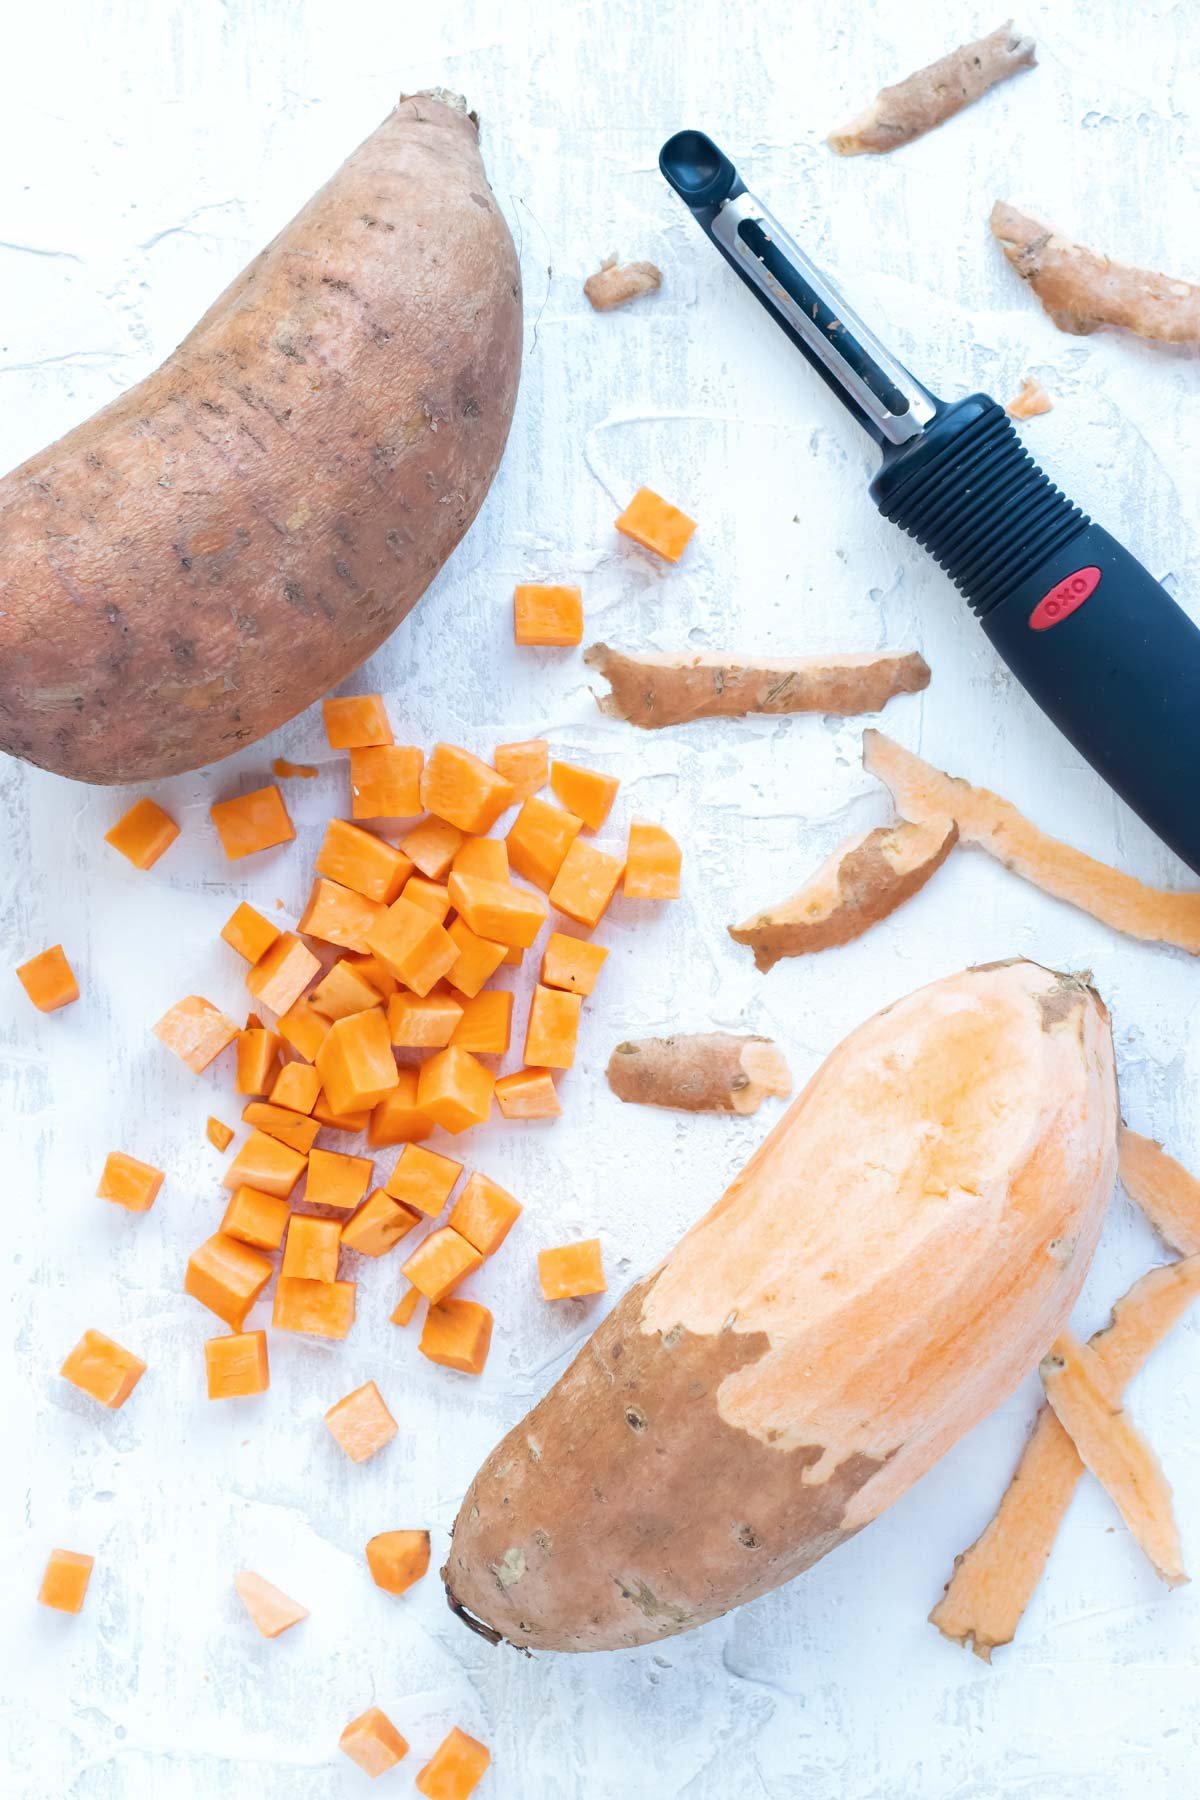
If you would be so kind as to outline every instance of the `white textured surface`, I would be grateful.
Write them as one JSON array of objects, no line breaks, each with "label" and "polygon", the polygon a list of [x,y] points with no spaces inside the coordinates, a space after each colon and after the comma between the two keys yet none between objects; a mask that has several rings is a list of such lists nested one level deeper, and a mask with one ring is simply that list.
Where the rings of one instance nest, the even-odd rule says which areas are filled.
[{"label": "white textured surface", "polygon": [[[477,1133],[466,1153],[528,1202],[523,1224],[474,1288],[497,1311],[496,1347],[478,1384],[430,1368],[388,1320],[397,1263],[363,1265],[361,1321],[344,1347],[272,1337],[273,1390],[263,1402],[208,1406],[200,1345],[215,1323],[179,1291],[185,1254],[219,1219],[221,1161],[202,1139],[205,1114],[234,1115],[222,1077],[194,1079],[157,1050],[147,1026],[183,991],[243,1007],[238,968],[215,936],[237,896],[298,908],[321,824],[345,791],[313,715],[221,768],[164,786],[185,836],[152,874],[133,873],[100,840],[123,802],[11,764],[0,770],[0,928],[7,965],[61,938],[82,976],[83,1003],[43,1020],[4,976],[0,1045],[12,1355],[4,1365],[0,1792],[34,1800],[287,1800],[365,1791],[335,1747],[343,1722],[376,1701],[415,1746],[388,1790],[407,1794],[418,1762],[456,1721],[493,1747],[488,1793],[508,1799],[804,1800],[1142,1800],[1195,1788],[1200,1598],[1163,1592],[1096,1487],[1084,1483],[1018,1642],[989,1671],[924,1623],[954,1556],[991,1515],[1033,1409],[1033,1380],[883,1520],[791,1588],[656,1652],[535,1661],[491,1650],[450,1620],[434,1576],[399,1603],[373,1589],[360,1550],[374,1530],[429,1522],[440,1557],[458,1498],[484,1452],[552,1380],[591,1322],[583,1306],[546,1309],[532,1286],[534,1248],[598,1229],[615,1289],[653,1261],[732,1174],[770,1121],[687,1120],[617,1108],[600,1073],[619,1036],[671,1026],[752,1027],[779,1037],[800,1079],[867,1010],[955,966],[1016,952],[1094,972],[1114,1011],[1127,1117],[1200,1162],[1196,967],[1182,956],[1125,942],[965,853],[916,901],[862,942],[760,978],[722,930],[753,903],[783,894],[847,832],[887,816],[858,763],[858,722],[745,722],[648,737],[599,720],[575,655],[513,652],[508,607],[514,577],[581,579],[592,634],[626,645],[800,650],[918,643],[935,670],[928,695],[889,708],[886,725],[951,768],[990,782],[1081,846],[1166,884],[1183,873],[1031,710],[937,572],[872,513],[870,448],[708,248],[656,174],[657,144],[679,123],[702,123],[735,152],[749,180],[935,388],[1011,395],[1031,369],[1055,396],[1056,411],[1024,428],[1049,468],[1194,608],[1200,587],[1196,360],[1126,340],[1057,335],[987,239],[990,201],[1002,193],[1116,253],[1197,278],[1195,7],[1085,0],[1025,8],[1042,66],[895,158],[838,162],[821,137],[886,81],[996,20],[987,9],[915,9],[900,0],[838,10],[778,0],[743,11],[708,0],[398,7],[390,0],[113,0],[8,10],[0,84],[0,459],[7,468],[142,375],[404,89],[444,82],[481,110],[488,168],[524,253],[529,352],[511,448],[481,521],[413,618],[369,666],[405,739],[459,738],[477,748],[544,731],[558,750],[618,773],[631,804],[679,828],[687,846],[686,900],[649,922],[619,904],[601,932],[613,950],[556,1128]],[[1199,1329],[1191,1323],[1158,1354],[1133,1398],[1175,1485],[1187,1552],[1200,1562]],[[221,861],[206,805],[282,753],[323,763],[321,781],[289,785],[300,841],[242,871]],[[124,1412],[103,1415],[56,1378],[60,1358],[88,1324],[142,1352],[151,1369]],[[646,479],[703,521],[683,568],[665,573],[614,538],[613,507]],[[346,1463],[319,1422],[329,1402],[374,1376],[401,1421],[401,1437],[365,1468]],[[1119,1196],[1076,1323],[1089,1329],[1158,1249]],[[578,286],[609,249],[662,263],[664,292],[623,315],[592,316]],[[256,1638],[230,1587],[238,1567],[256,1567],[312,1608],[309,1621],[274,1644]],[[105,1150],[119,1145],[168,1169],[151,1214],[130,1217],[91,1198]],[[98,1570],[79,1620],[34,1605],[41,1564],[53,1544],[94,1551]]]}]

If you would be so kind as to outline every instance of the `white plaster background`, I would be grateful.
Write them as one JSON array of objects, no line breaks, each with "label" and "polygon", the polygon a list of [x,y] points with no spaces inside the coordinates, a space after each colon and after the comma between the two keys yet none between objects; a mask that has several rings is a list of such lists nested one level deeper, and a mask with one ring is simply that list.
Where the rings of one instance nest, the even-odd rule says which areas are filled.
[{"label": "white plaster background", "polygon": [[[531,1271],[536,1246],[598,1230],[615,1291],[655,1260],[734,1172],[772,1120],[695,1120],[617,1107],[601,1073],[620,1036],[676,1026],[758,1028],[783,1042],[799,1079],[868,1011],[942,972],[1014,952],[1093,971],[1114,1012],[1128,1118],[1200,1163],[1196,969],[1184,956],[1123,941],[972,854],[957,855],[919,899],[860,943],[759,977],[722,928],[756,902],[784,894],[840,837],[887,814],[858,765],[859,721],[728,722],[649,737],[599,719],[578,656],[513,650],[509,597],[515,578],[578,578],[590,632],[627,646],[810,649],[919,644],[935,671],[928,695],[889,708],[886,726],[949,767],[992,783],[1080,846],[1165,884],[1185,875],[1033,710],[940,575],[870,507],[871,448],[705,244],[657,175],[656,150],[669,129],[697,122],[732,149],[750,181],[934,388],[1010,395],[1029,369],[1055,394],[1055,412],[1023,428],[1048,467],[1194,609],[1200,602],[1197,361],[1125,339],[1060,336],[1006,267],[985,230],[991,199],[1003,194],[1130,258],[1198,278],[1196,5],[1093,0],[1023,7],[1041,67],[891,159],[836,160],[822,135],[888,80],[995,21],[989,8],[652,0],[418,6],[389,0],[80,1],[6,10],[0,77],[0,460],[8,468],[152,368],[208,301],[374,125],[399,91],[443,82],[480,109],[491,177],[522,249],[528,320],[524,383],[507,459],[478,524],[418,610],[363,674],[386,691],[402,739],[457,738],[477,748],[544,731],[558,750],[621,775],[623,799],[675,826],[687,847],[685,900],[649,920],[618,904],[600,932],[613,949],[555,1128],[479,1132],[466,1152],[528,1203],[523,1225],[474,1288],[497,1312],[495,1349],[479,1383],[430,1368],[388,1320],[397,1265],[364,1265],[359,1324],[344,1347],[273,1336],[271,1393],[262,1402],[209,1406],[200,1345],[215,1323],[179,1291],[185,1255],[219,1218],[221,1160],[202,1139],[206,1113],[234,1114],[222,1077],[194,1079],[159,1052],[147,1027],[182,992],[244,1007],[238,967],[215,935],[238,896],[299,909],[323,819],[344,804],[344,778],[312,714],[231,762],[162,787],[185,836],[151,874],[132,872],[100,840],[128,796],[71,785],[10,762],[0,769],[0,926],[6,966],[61,938],[83,979],[82,1004],[43,1020],[5,976],[0,1018],[6,1257],[0,1676],[0,1792],[34,1800],[292,1800],[365,1791],[335,1746],[343,1722],[377,1701],[413,1741],[413,1757],[384,1784],[397,1794],[455,1721],[493,1748],[489,1793],[510,1800],[729,1800],[1132,1799],[1194,1790],[1199,1716],[1200,1596],[1164,1593],[1097,1488],[1084,1483],[1017,1644],[986,1669],[924,1623],[954,1558],[992,1513],[1036,1402],[1033,1379],[881,1522],[792,1587],[658,1651],[533,1661],[486,1647],[449,1618],[435,1576],[397,1603],[371,1586],[360,1550],[374,1530],[428,1522],[440,1558],[459,1495],[483,1455],[560,1371],[595,1314],[540,1302]],[[1200,1562],[1199,1320],[1159,1351],[1133,1398],[1175,1485],[1187,1551]],[[211,798],[265,775],[278,752],[324,765],[319,782],[289,785],[299,842],[246,868],[225,865],[206,821]],[[89,1324],[144,1354],[150,1371],[123,1412],[104,1416],[56,1378],[60,1358]],[[645,479],[702,522],[682,569],[654,567],[612,534],[615,506]],[[332,1399],[376,1377],[403,1427],[388,1451],[361,1469],[344,1461],[319,1421]],[[1159,1250],[1120,1195],[1076,1319],[1087,1330]],[[611,248],[663,264],[662,295],[621,315],[593,316],[579,282]],[[167,1184],[149,1216],[128,1216],[91,1198],[105,1151],[119,1145],[167,1168]],[[238,1567],[257,1567],[311,1607],[311,1620],[273,1644],[255,1636],[229,1586]],[[35,1606],[41,1564],[52,1544],[93,1550],[98,1564],[84,1615],[70,1620]]]}]

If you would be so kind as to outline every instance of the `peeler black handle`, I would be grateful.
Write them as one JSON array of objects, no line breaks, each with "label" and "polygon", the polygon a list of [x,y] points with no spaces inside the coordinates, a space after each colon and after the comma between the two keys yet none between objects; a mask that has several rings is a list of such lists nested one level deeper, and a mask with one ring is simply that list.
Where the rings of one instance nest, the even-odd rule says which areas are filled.
[{"label": "peeler black handle", "polygon": [[870,490],[882,513],[920,542],[959,587],[998,652],[1041,708],[1134,811],[1196,872],[1200,869],[1200,630],[1134,556],[1064,496],[1030,458],[1004,410],[984,395],[944,406],[922,435],[889,450]]}]

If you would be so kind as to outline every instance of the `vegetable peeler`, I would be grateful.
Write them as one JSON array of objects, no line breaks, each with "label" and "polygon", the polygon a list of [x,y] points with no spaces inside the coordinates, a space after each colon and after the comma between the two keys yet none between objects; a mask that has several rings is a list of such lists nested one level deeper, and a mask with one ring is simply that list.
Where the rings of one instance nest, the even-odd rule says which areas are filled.
[{"label": "vegetable peeler", "polygon": [[660,152],[660,170],[715,246],[882,451],[882,464],[869,489],[880,511],[921,544],[958,587],[998,653],[1057,727],[1123,799],[1190,868],[1200,870],[1200,630],[1134,556],[1062,493],[1028,454],[1003,408],[983,393],[947,403],[932,394],[879,342],[741,180],[732,162],[704,133],[686,129],[669,138]]}]

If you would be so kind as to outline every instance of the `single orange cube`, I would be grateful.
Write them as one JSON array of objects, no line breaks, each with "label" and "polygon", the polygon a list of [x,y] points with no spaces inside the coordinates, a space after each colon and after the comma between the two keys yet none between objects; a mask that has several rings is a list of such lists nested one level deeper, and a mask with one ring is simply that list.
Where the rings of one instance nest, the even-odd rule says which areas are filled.
[{"label": "single orange cube", "polygon": [[462,1163],[411,1142],[403,1150],[386,1182],[385,1191],[394,1199],[431,1218],[437,1217],[447,1201],[462,1170]]},{"label": "single orange cube", "polygon": [[263,1636],[272,1639],[309,1616],[308,1610],[291,1599],[260,1575],[250,1571],[242,1571],[235,1575],[234,1584],[253,1621]]},{"label": "single orange cube", "polygon": [[288,1014],[321,971],[320,961],[295,933],[285,931],[247,974],[247,987],[251,994],[278,1015]]},{"label": "single orange cube", "polygon": [[483,1263],[483,1256],[470,1242],[449,1226],[437,1229],[424,1239],[411,1254],[403,1266],[403,1275],[432,1304],[438,1304]]},{"label": "single orange cube", "polygon": [[399,1077],[383,1008],[378,1007],[340,1019],[334,1023],[317,1053],[315,1066],[322,1080],[324,1095],[336,1114],[347,1114],[374,1107],[397,1086]]},{"label": "single orange cube", "polygon": [[622,859],[578,838],[570,846],[549,893],[550,903],[560,911],[589,928],[593,928],[604,914],[623,872]]},{"label": "single orange cube", "polygon": [[398,896],[413,867],[411,860],[389,843],[356,825],[340,819],[334,819],[329,822],[315,865],[315,872],[378,903],[389,904]]},{"label": "single orange cube", "polygon": [[324,1205],[342,1210],[351,1210],[359,1204],[366,1193],[373,1174],[373,1162],[368,1158],[317,1149],[310,1153],[305,1198],[308,1203]]},{"label": "single orange cube", "polygon": [[108,1154],[97,1190],[97,1196],[122,1206],[131,1211],[143,1212],[149,1210],[158,1194],[164,1179],[163,1172],[124,1153],[115,1151]]},{"label": "single orange cube", "polygon": [[351,811],[353,819],[408,818],[421,812],[420,778],[424,762],[423,752],[414,746],[354,747],[350,752],[350,777]]},{"label": "single orange cube", "polygon": [[331,697],[322,701],[323,716],[329,747],[336,750],[393,744],[393,736],[381,693],[364,695]]},{"label": "single orange cube", "polygon": [[450,909],[450,900],[447,886],[419,875],[413,875],[405,885],[404,896],[411,904],[419,906],[430,914],[439,924],[443,924]]},{"label": "single orange cube", "polygon": [[630,824],[623,888],[624,897],[632,899],[665,900],[678,898],[680,891],[681,852],[679,844],[662,826],[636,817]]},{"label": "single orange cube", "polygon": [[137,1385],[147,1366],[143,1361],[100,1332],[88,1328],[61,1366],[60,1375],[102,1405],[111,1410],[121,1407]]},{"label": "single orange cube", "polygon": [[568,584],[518,584],[514,590],[514,641],[520,647],[544,646],[565,647],[580,644],[583,636],[583,610],[581,588]]},{"label": "single orange cube", "polygon": [[426,1574],[430,1560],[430,1536],[428,1530],[392,1530],[375,1535],[366,1545],[366,1556],[371,1575],[376,1585],[383,1590],[397,1596],[405,1592]]},{"label": "single orange cube", "polygon": [[535,795],[524,802],[506,838],[509,860],[513,871],[547,893],[552,886],[570,847],[582,828],[582,819]]},{"label": "single orange cube", "polygon": [[696,521],[646,487],[641,487],[615,522],[616,529],[640,545],[672,563],[678,563],[696,529]]},{"label": "single orange cube", "polygon": [[324,1414],[324,1420],[330,1432],[347,1456],[355,1463],[364,1463],[396,1435],[398,1427],[375,1383],[372,1379],[338,1401]]},{"label": "single orange cube", "polygon": [[360,1254],[376,1258],[387,1253],[420,1222],[420,1214],[410,1207],[393,1200],[383,1188],[376,1188],[341,1229],[342,1246]]},{"label": "single orange cube", "polygon": [[418,1106],[418,1071],[414,1068],[400,1068],[397,1086],[372,1109],[367,1130],[368,1145],[373,1148],[416,1142],[430,1136],[434,1128],[434,1120]]},{"label": "single orange cube", "polygon": [[422,1297],[418,1291],[410,1286],[406,1290],[390,1316],[390,1321],[397,1326],[405,1327],[411,1322]]},{"label": "single orange cube", "polygon": [[188,1261],[183,1290],[225,1321],[236,1332],[241,1332],[247,1313],[273,1273],[273,1266],[267,1257],[240,1241],[218,1232],[195,1250]]},{"label": "single orange cube", "polygon": [[383,914],[368,934],[368,946],[403,983],[419,995],[426,995],[457,959],[458,951],[449,935],[429,912],[409,900],[402,894]]},{"label": "single orange cube", "polygon": [[539,895],[518,887],[508,881],[494,881],[478,875],[463,874],[452,871],[448,883],[449,899],[471,931],[480,937],[507,947],[527,948],[534,942],[547,916],[546,904]]},{"label": "single orange cube", "polygon": [[235,1022],[204,998],[193,995],[180,1000],[154,1025],[153,1031],[166,1048],[182,1060],[195,1073],[200,1073],[239,1035]]},{"label": "single orange cube", "polygon": [[520,803],[540,791],[547,783],[549,772],[548,743],[544,740],[525,740],[495,747],[493,761],[495,768],[512,786],[515,800]]},{"label": "single orange cube", "polygon": [[420,1068],[418,1078],[418,1103],[444,1130],[456,1135],[474,1125],[485,1123],[490,1115],[495,1076],[469,1052],[450,1045],[426,1060]]},{"label": "single orange cube", "polygon": [[348,953],[342,960],[352,967],[374,987],[382,998],[387,998],[397,991],[399,984],[395,976],[378,957],[373,954]]},{"label": "single orange cube", "polygon": [[412,861],[421,874],[432,880],[442,880],[450,869],[454,856],[461,845],[465,834],[458,827],[439,817],[430,817],[423,820],[401,840],[400,848]]},{"label": "single orange cube", "polygon": [[513,993],[503,990],[484,990],[474,997],[464,999],[461,1017],[455,1026],[450,1041],[452,1045],[478,1055],[504,1055],[510,1046]]},{"label": "single orange cube", "polygon": [[379,903],[318,875],[313,884],[306,907],[297,927],[299,932],[346,949],[365,953],[368,949],[367,936],[386,911]]},{"label": "single orange cube", "polygon": [[260,1095],[266,1093],[273,1085],[279,1066],[282,1045],[280,1035],[263,1027],[253,1027],[239,1033],[237,1039],[237,1070],[235,1084],[236,1092],[242,1095]]},{"label": "single orange cube", "polygon": [[581,995],[558,989],[549,988],[539,984],[535,987],[531,1002],[524,1048],[525,1063],[543,1068],[564,1069],[572,1067],[575,1056],[579,1019],[583,1001]]},{"label": "single orange cube", "polygon": [[74,1614],[81,1612],[94,1565],[94,1558],[84,1553],[55,1549],[50,1554],[38,1595],[39,1603],[59,1611]]},{"label": "single orange cube", "polygon": [[233,861],[295,839],[295,831],[280,789],[273,784],[239,797],[212,804],[210,815],[227,857]]},{"label": "single orange cube", "polygon": [[493,881],[506,882],[509,878],[507,850],[503,839],[480,836],[470,836],[465,838],[452,860],[451,872],[466,875],[477,875]]},{"label": "single orange cube", "polygon": [[561,989],[586,997],[591,994],[609,950],[599,945],[554,931],[548,938],[544,949],[540,973],[541,985]]},{"label": "single orange cube", "polygon": [[357,968],[344,959],[339,959],[329,970],[309,996],[312,1005],[332,1021],[381,1005],[382,995]]},{"label": "single orange cube", "polygon": [[207,1340],[204,1345],[208,1399],[215,1400],[253,1396],[267,1391],[270,1385],[267,1339],[265,1331],[258,1330],[246,1333],[236,1333]]},{"label": "single orange cube", "polygon": [[449,1042],[464,1010],[463,1005],[448,994],[434,993],[421,997],[405,992],[397,992],[389,998],[387,1005],[387,1021],[392,1044],[397,1047],[414,1048],[442,1048]]},{"label": "single orange cube", "polygon": [[429,1361],[472,1375],[480,1375],[487,1360],[494,1322],[490,1310],[478,1302],[453,1297],[428,1309],[419,1344],[419,1350]]},{"label": "single orange cube", "polygon": [[550,1074],[545,1069],[525,1068],[497,1079],[494,1096],[502,1114],[506,1119],[527,1120],[560,1116],[563,1110]]},{"label": "single orange cube", "polygon": [[345,1727],[339,1739],[339,1748],[371,1778],[376,1778],[395,1766],[408,1752],[409,1745],[380,1708],[373,1706]]},{"label": "single orange cube", "polygon": [[319,1072],[307,1062],[296,1061],[285,1064],[279,1073],[270,1091],[271,1104],[287,1108],[295,1112],[311,1114],[321,1087]]},{"label": "single orange cube", "polygon": [[544,1297],[548,1302],[606,1292],[607,1284],[602,1270],[600,1241],[594,1238],[544,1250],[538,1253],[538,1275]]},{"label": "single orange cube", "polygon": [[280,936],[279,928],[247,903],[241,902],[221,929],[220,936],[252,966],[262,958]]},{"label": "single orange cube", "polygon": [[550,767],[550,784],[557,798],[570,813],[579,817],[589,829],[598,830],[607,820],[620,784],[618,779],[600,772],[555,760]]},{"label": "single orange cube", "polygon": [[277,1280],[272,1320],[274,1328],[335,1339],[345,1339],[355,1321],[356,1283],[343,1280],[325,1282],[282,1276]]},{"label": "single orange cube", "polygon": [[330,1029],[331,1021],[313,1008],[310,999],[300,998],[277,1018],[276,1025],[279,1036],[284,1039],[297,1054],[308,1062],[313,1063]]},{"label": "single orange cube", "polygon": [[456,1727],[449,1734],[416,1778],[415,1787],[428,1800],[468,1800],[491,1764],[490,1753],[484,1745]]},{"label": "single orange cube", "polygon": [[290,1211],[287,1200],[242,1184],[231,1195],[219,1228],[220,1233],[257,1249],[269,1250],[278,1249],[282,1242]]},{"label": "single orange cube", "polygon": [[511,785],[482,759],[461,747],[437,742],[426,761],[421,780],[421,799],[428,812],[450,823],[463,832],[486,833],[514,800]]},{"label": "single orange cube", "polygon": [[234,1134],[234,1130],[222,1121],[211,1114],[206,1121],[206,1138],[220,1152],[224,1152],[232,1141]]},{"label": "single orange cube", "polygon": [[281,1266],[281,1276],[331,1284],[337,1279],[340,1247],[341,1226],[339,1221],[296,1213],[290,1217]]},{"label": "single orange cube", "polygon": [[41,1012],[53,1012],[79,999],[80,992],[77,981],[61,945],[54,945],[16,968],[17,977],[35,1007]]},{"label": "single orange cube", "polygon": [[522,1212],[520,1203],[490,1178],[478,1172],[472,1172],[449,1215],[448,1225],[464,1238],[484,1257],[489,1257],[497,1251]]},{"label": "single orange cube", "polygon": [[455,948],[455,959],[446,973],[446,978],[451,985],[468,998],[474,998],[504,960],[505,946],[482,938],[472,931],[460,917],[454,917],[447,929],[447,934]]},{"label": "single orange cube", "polygon": [[222,1177],[222,1185],[233,1191],[245,1185],[279,1198],[287,1198],[307,1167],[307,1157],[269,1134],[256,1129],[241,1147]]},{"label": "single orange cube", "polygon": [[156,802],[144,796],[130,808],[105,835],[105,841],[120,852],[139,870],[146,870],[154,865],[180,834],[179,826]]}]

